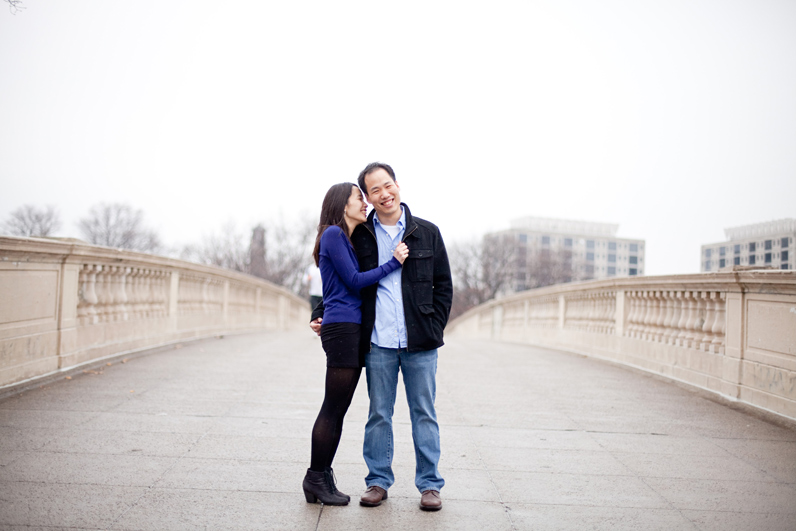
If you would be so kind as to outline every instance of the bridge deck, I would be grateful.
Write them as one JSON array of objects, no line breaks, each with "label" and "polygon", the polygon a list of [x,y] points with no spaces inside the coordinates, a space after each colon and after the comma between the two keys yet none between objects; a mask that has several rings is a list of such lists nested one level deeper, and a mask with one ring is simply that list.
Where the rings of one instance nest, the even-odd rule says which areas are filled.
[{"label": "bridge deck", "polygon": [[[63,379],[0,401],[0,528],[163,529],[507,529],[794,529],[796,518],[796,431],[711,401],[701,394],[616,366],[570,354],[524,346],[450,341],[440,352],[437,402],[442,434],[443,511],[421,513],[413,481],[414,459],[405,397],[399,394],[396,410],[396,484],[381,508],[325,507],[305,503],[299,487],[309,459],[309,433],[322,398],[324,360],[319,341],[308,333],[252,334],[188,343]],[[361,456],[362,434],[368,406],[363,374],[335,463],[339,489],[357,499],[364,487],[365,468]]]}]

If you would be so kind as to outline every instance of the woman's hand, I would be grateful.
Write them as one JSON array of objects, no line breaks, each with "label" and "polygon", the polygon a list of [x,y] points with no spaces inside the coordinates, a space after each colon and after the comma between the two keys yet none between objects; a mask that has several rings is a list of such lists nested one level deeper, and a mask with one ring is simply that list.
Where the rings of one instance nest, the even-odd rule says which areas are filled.
[{"label": "woman's hand", "polygon": [[405,243],[401,242],[396,248],[393,255],[402,265],[409,254],[408,248]]}]

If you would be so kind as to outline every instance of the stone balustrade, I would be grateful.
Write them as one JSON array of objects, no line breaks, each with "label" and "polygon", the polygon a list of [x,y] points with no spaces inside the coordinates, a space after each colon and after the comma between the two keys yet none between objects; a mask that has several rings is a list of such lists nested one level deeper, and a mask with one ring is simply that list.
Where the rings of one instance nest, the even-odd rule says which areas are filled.
[{"label": "stone balustrade", "polygon": [[468,337],[532,344],[567,350],[623,364],[666,377],[796,420],[796,273],[789,271],[747,271],[654,277],[638,277],[565,284],[528,291],[491,301],[472,309],[449,324],[446,333]]},{"label": "stone balustrade", "polygon": [[64,371],[127,353],[180,341],[251,330],[308,329],[309,303],[284,289],[246,274],[146,254],[89,245],[81,242],[44,239],[0,237],[0,392]]}]

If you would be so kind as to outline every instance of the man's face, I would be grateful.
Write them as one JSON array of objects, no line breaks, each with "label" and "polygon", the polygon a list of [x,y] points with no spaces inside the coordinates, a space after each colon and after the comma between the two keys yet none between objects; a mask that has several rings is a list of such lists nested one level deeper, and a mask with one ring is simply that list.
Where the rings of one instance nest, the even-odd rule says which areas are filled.
[{"label": "man's face", "polygon": [[393,221],[397,222],[401,215],[400,196],[400,188],[385,169],[380,168],[368,174],[364,179],[365,185],[366,199],[374,208],[381,221]]}]

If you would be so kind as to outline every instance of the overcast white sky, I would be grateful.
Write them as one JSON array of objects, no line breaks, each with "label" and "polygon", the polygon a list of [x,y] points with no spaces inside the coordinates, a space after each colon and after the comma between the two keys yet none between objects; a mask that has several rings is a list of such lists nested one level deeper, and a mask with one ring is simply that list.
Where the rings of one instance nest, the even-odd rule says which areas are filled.
[{"label": "overcast white sky", "polygon": [[231,220],[244,232],[259,221],[317,215],[325,191],[334,183],[353,180],[368,162],[379,160],[392,164],[412,213],[438,223],[448,244],[508,227],[510,219],[529,215],[617,223],[620,236],[647,240],[647,275],[698,272],[700,244],[724,240],[723,228],[796,216],[796,3],[792,0],[541,1],[303,2],[164,0],[154,2],[94,0],[24,0],[25,10],[13,15],[0,2],[0,221],[21,204],[57,205],[65,224],[59,235],[79,235],[74,223],[98,202],[126,202],[141,210],[169,246],[196,242]]}]

